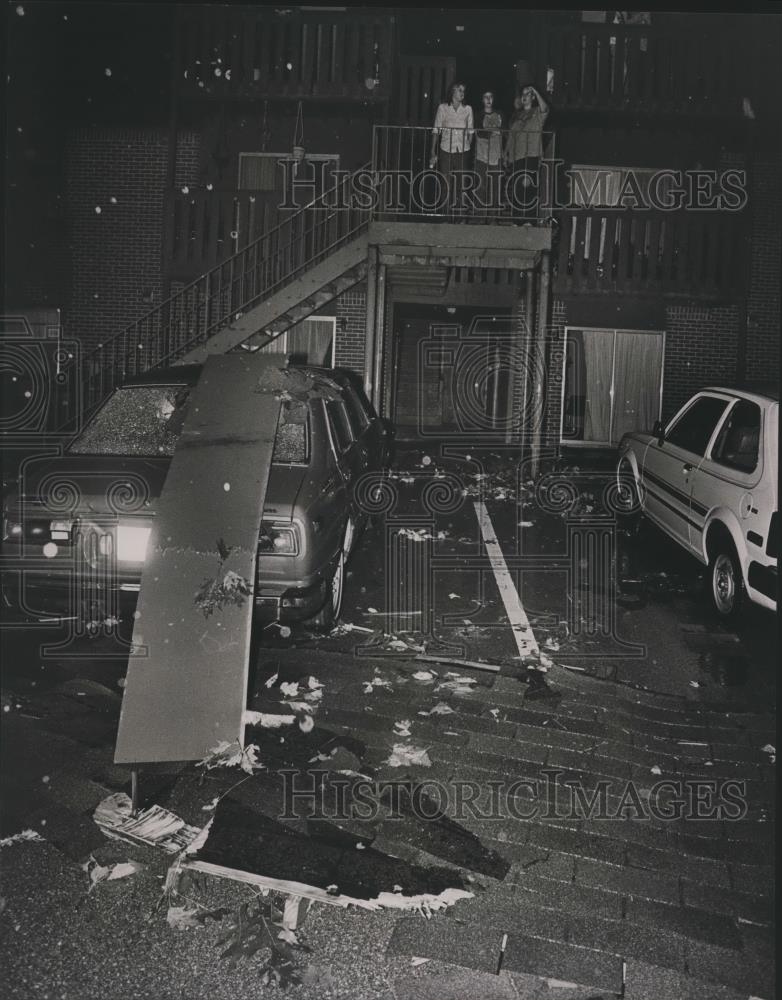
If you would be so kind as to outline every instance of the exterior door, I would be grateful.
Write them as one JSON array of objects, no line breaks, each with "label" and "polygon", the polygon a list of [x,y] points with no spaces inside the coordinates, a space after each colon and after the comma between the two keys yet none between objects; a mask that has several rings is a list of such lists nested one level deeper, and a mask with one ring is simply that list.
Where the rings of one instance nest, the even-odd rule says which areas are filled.
[{"label": "exterior door", "polygon": [[691,495],[695,473],[730,402],[729,398],[711,394],[699,394],[676,416],[666,429],[664,442],[660,446],[656,439],[649,444],[645,453],[642,471],[642,482],[646,492],[646,513],[664,527],[686,547],[690,548]]},{"label": "exterior door", "polygon": [[592,328],[586,329],[567,328],[564,363],[562,414],[562,443],[615,447],[627,431],[650,429],[660,414],[664,345],[664,334],[660,331],[642,331]]}]

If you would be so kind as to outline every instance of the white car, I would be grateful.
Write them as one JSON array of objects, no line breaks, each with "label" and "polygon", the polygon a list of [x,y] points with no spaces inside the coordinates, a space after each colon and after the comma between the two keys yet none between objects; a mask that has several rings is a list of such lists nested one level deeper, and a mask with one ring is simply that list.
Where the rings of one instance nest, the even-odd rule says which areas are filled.
[{"label": "white car", "polygon": [[737,616],[746,596],[764,608],[777,610],[777,558],[779,543],[778,486],[778,392],[753,392],[716,387],[704,389],[693,396],[665,427],[658,421],[651,432],[631,432],[620,441],[617,477],[619,496],[629,509],[637,505],[644,515],[709,568],[709,585],[715,610],[725,619]]}]

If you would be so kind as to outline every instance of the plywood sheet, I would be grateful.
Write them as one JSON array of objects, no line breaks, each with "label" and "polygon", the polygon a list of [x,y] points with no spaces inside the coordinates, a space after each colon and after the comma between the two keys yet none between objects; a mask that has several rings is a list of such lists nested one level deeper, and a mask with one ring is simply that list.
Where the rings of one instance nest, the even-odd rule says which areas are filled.
[{"label": "plywood sheet", "polygon": [[257,545],[282,395],[290,378],[280,367],[280,359],[247,353],[210,356],[190,397],[188,411],[162,492],[145,562],[133,635],[134,653],[130,658],[115,754],[117,764],[202,759],[218,742],[242,740],[246,696]]}]

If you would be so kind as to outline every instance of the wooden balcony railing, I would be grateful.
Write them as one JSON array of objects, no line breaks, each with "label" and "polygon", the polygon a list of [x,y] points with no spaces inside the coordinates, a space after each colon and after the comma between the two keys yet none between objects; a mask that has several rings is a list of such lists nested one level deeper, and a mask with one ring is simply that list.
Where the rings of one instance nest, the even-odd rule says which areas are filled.
[{"label": "wooden balcony railing", "polygon": [[299,10],[205,4],[199,7],[181,7],[177,21],[176,87],[179,95],[212,95],[222,97],[265,97],[322,98],[377,101],[388,98],[391,88],[393,17],[369,12],[306,12]]},{"label": "wooden balcony railing", "polygon": [[741,114],[742,98],[747,94],[747,81],[742,78],[741,42],[734,33],[716,29],[698,30],[684,25],[670,26],[583,23],[544,28],[538,33],[535,61],[538,80],[546,81],[548,71],[553,71],[552,99],[559,109],[619,109],[665,113],[731,116]]},{"label": "wooden balcony railing", "polygon": [[598,209],[564,210],[559,217],[560,225],[555,263],[555,291],[559,294],[592,292],[673,294],[696,297],[729,298],[742,291],[744,270],[742,262],[746,250],[742,247],[743,219],[739,213],[681,211],[667,212]]},{"label": "wooden balcony railing", "polygon": [[[510,130],[475,131],[471,136],[458,135],[461,146],[469,144],[467,151],[451,161],[452,172],[448,177],[439,163],[433,170],[429,169],[433,127],[377,126],[373,130],[372,165],[375,189],[375,217],[385,221],[420,220],[451,222],[456,221],[543,223],[550,221],[552,213],[553,172],[545,167],[538,168],[537,162],[518,157],[527,149],[525,138]],[[546,161],[555,159],[555,134],[545,130],[542,134],[542,150]],[[479,162],[476,155],[479,141],[486,143],[487,154],[495,161],[491,166]]]}]

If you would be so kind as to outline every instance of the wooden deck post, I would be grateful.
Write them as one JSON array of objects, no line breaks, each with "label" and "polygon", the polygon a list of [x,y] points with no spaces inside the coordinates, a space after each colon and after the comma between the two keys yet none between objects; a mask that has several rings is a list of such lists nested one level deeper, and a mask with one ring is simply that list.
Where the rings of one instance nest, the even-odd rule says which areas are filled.
[{"label": "wooden deck post", "polygon": [[535,354],[540,356],[535,359],[533,374],[533,401],[532,412],[535,416],[532,431],[532,456],[531,475],[536,478],[540,470],[541,443],[545,419],[546,383],[548,375],[547,352],[547,343],[549,311],[550,265],[550,253],[544,250],[541,255],[537,317],[535,342]]},{"label": "wooden deck post", "polygon": [[366,301],[364,383],[364,387],[367,398],[374,404],[377,390],[374,384],[375,376],[375,356],[377,348],[376,323],[377,312],[376,308],[379,259],[378,247],[374,245],[369,245],[367,251]]}]

